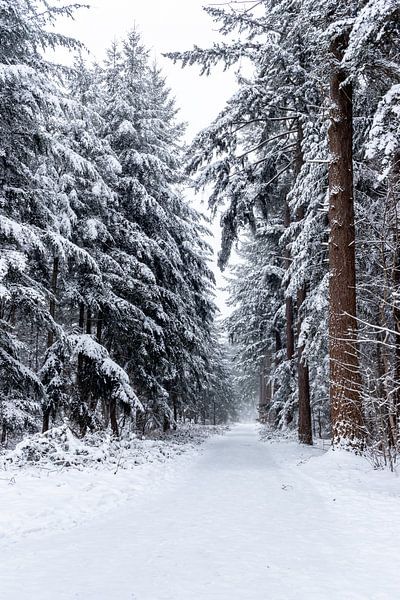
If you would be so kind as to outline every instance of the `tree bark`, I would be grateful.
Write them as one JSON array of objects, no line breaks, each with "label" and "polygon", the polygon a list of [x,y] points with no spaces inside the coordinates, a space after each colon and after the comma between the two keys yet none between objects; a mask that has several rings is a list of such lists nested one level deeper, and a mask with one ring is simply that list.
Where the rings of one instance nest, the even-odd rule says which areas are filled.
[{"label": "tree bark", "polygon": [[85,317],[85,307],[84,303],[80,303],[79,308],[79,320],[78,322],[79,328],[83,334],[84,327]]},{"label": "tree bark", "polygon": [[178,419],[178,398],[176,393],[175,392],[172,396],[173,412],[174,423],[173,424],[173,429],[175,430],[177,429]]},{"label": "tree bark", "polygon": [[7,438],[7,428],[4,422],[2,425],[2,430],[0,443],[3,445],[6,444]]},{"label": "tree bark", "polygon": [[98,312],[96,330],[96,337],[99,344],[101,344],[102,340],[102,333],[104,317],[101,308]]},{"label": "tree bark", "polygon": [[[298,375],[298,402],[299,408],[298,431],[298,436],[300,443],[311,445],[313,444],[311,409],[310,396],[309,368],[307,360],[304,356],[304,343],[298,343],[297,371]],[[298,126],[295,171],[296,178],[298,177],[304,164],[304,160],[302,148],[303,134],[301,123],[298,121]],[[307,293],[307,285],[305,282],[297,292],[297,335],[299,336],[302,324],[302,306],[305,301]],[[297,221],[303,221],[305,214],[304,206],[300,205],[296,212],[296,217]]]},{"label": "tree bark", "polygon": [[[396,332],[394,358],[393,371],[393,388],[388,396],[389,412],[390,443],[397,448],[398,444],[398,428],[400,405],[400,308],[398,300],[398,296],[400,289],[400,240],[399,223],[398,202],[400,195],[400,154],[395,154],[389,178],[387,205],[389,210],[391,235],[393,248],[393,260],[391,272],[390,283],[393,290],[392,295],[392,313],[394,325],[394,331]],[[383,314],[385,310],[383,306],[382,310]]]},{"label": "tree bark", "polygon": [[[307,362],[303,356],[304,348],[304,343],[298,346],[298,398],[299,410],[298,435],[300,443],[311,445],[313,444],[310,396],[309,370]],[[301,323],[300,309],[306,297],[306,287],[305,285],[297,292],[297,304],[299,312],[298,323],[298,331],[300,331]]]},{"label": "tree bark", "polygon": [[117,407],[115,398],[111,398],[110,401],[110,421],[111,427],[113,434],[115,437],[119,437],[119,430],[117,416]]},{"label": "tree bark", "polygon": [[[52,296],[49,303],[49,312],[54,321],[56,309],[56,303],[57,287],[59,271],[59,257],[54,256],[53,260],[53,264],[51,280],[51,288]],[[47,405],[44,409],[43,413],[42,422],[42,434],[49,430],[50,424],[51,405]],[[50,330],[47,337],[47,348],[50,348],[54,343],[54,332]]]},{"label": "tree bark", "polygon": [[92,331],[92,312],[90,307],[87,308],[86,325],[86,333],[90,335],[91,335]]},{"label": "tree bark", "polygon": [[352,85],[346,81],[347,74],[338,65],[342,58],[347,42],[347,36],[343,35],[335,38],[331,45],[331,52],[335,61],[330,78],[330,121],[328,136],[330,154],[329,173],[329,221],[330,227],[329,250],[329,341],[331,413],[334,444],[347,446],[359,451],[362,447],[364,434],[360,391],[361,381],[357,351],[355,244],[354,205],[353,192],[353,159],[352,148],[353,140]]},{"label": "tree bark", "polygon": [[261,423],[266,423],[268,420],[268,414],[272,401],[272,393],[270,380],[268,381],[271,375],[272,365],[272,355],[268,349],[261,362],[260,369],[260,380],[259,403],[259,419]]},{"label": "tree bark", "polygon": [[[51,288],[52,296],[49,303],[49,310],[50,314],[53,319],[55,318],[56,306],[57,285],[58,281],[59,269],[59,257],[55,256],[53,259],[53,265],[51,281]],[[47,346],[48,348],[52,346],[54,342],[54,332],[49,330],[48,335]]]},{"label": "tree bark", "polygon": [[[289,367],[291,370],[291,361],[293,360],[295,352],[294,323],[294,310],[292,297],[287,297],[285,303],[286,336],[286,359],[289,363]],[[286,199],[285,201],[284,214],[284,223],[285,229],[289,229],[291,222],[290,208]],[[287,245],[284,251],[284,259],[285,269],[288,270],[291,264],[291,256],[289,247]],[[286,424],[289,425],[293,420],[293,412],[291,407],[286,414]]]},{"label": "tree bark", "polygon": [[[286,319],[286,350],[287,360],[290,361],[293,359],[295,350],[294,331],[293,306],[293,301],[291,297],[287,297],[285,305]],[[291,222],[290,209],[287,201],[285,201],[285,206],[284,225],[286,229],[290,227]],[[291,261],[290,251],[288,247],[286,247],[284,252],[285,264],[285,268],[287,271],[290,267]]]},{"label": "tree bark", "polygon": [[[392,276],[392,280],[395,296],[400,292],[400,239],[399,210],[398,205],[400,197],[400,153],[395,155],[391,171],[389,187],[389,204],[392,208],[392,212],[393,224],[392,223],[394,254]],[[398,301],[393,302],[393,318],[397,335],[395,355],[395,381],[399,386],[395,393],[397,409],[400,405],[400,306]]]},{"label": "tree bark", "polygon": [[[91,366],[88,358],[81,353],[78,354],[77,374],[77,381],[79,392],[79,405],[75,411],[75,418],[80,428],[80,433],[83,438],[90,423],[90,416],[89,411],[91,382],[90,371]],[[79,304],[79,327],[82,333],[91,334],[91,312],[89,306],[86,311],[86,324],[85,321],[85,306],[83,302]]]}]

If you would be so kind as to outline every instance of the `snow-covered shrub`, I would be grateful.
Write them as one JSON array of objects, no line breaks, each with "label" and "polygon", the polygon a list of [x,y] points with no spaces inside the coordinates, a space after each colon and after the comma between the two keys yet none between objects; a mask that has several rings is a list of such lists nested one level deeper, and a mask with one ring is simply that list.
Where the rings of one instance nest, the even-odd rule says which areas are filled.
[{"label": "snow-covered shrub", "polygon": [[202,443],[210,434],[221,433],[227,428],[223,426],[206,426],[186,425],[176,431],[172,431],[165,433],[154,433],[146,438],[128,432],[122,439],[115,439],[110,432],[103,432],[89,433],[83,438],[77,437],[68,425],[64,425],[51,429],[43,434],[36,434],[20,442],[13,451],[9,451],[3,454],[2,462],[5,469],[14,466],[22,468],[26,466],[51,467],[72,467],[79,468],[104,466],[114,468],[130,468],[148,462],[162,462],[179,454],[187,449]]}]

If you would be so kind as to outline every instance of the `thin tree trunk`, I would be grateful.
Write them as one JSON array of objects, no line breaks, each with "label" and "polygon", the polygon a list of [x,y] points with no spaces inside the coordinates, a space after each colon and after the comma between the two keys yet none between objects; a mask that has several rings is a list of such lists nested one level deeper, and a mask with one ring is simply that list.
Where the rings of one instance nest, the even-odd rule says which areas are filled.
[{"label": "thin tree trunk", "polygon": [[392,232],[394,253],[391,274],[391,286],[393,290],[392,299],[392,312],[394,324],[394,329],[396,333],[394,358],[393,373],[393,393],[390,394],[391,400],[389,407],[389,421],[391,433],[391,442],[396,449],[398,445],[398,426],[400,406],[400,309],[397,296],[400,290],[400,240],[398,210],[398,202],[400,194],[400,154],[394,157],[393,163],[390,175],[387,201],[391,218],[391,228]]},{"label": "thin tree trunk", "polygon": [[[89,422],[88,410],[90,391],[89,365],[88,360],[81,352],[78,356],[77,375],[77,381],[79,392],[80,405],[76,411],[75,418],[80,428],[80,433],[82,437],[86,434]],[[85,326],[85,306],[83,302],[79,306],[79,327],[82,333],[91,333],[91,316],[90,309],[87,307],[86,316],[86,329]]]},{"label": "thin tree trunk", "polygon": [[90,335],[92,332],[92,312],[90,307],[87,308],[86,325],[86,333]]},{"label": "thin tree trunk", "polygon": [[268,349],[266,353],[261,362],[260,369],[260,381],[259,404],[259,418],[260,422],[265,423],[268,421],[268,413],[271,406],[272,398],[271,389],[271,385],[270,381],[266,381],[270,379],[272,366],[272,360],[271,353]]},{"label": "thin tree trunk", "polygon": [[[289,364],[289,368],[291,368],[291,361],[293,360],[295,351],[294,324],[294,313],[293,300],[291,297],[287,297],[285,303],[286,338],[286,359]],[[284,223],[285,229],[289,229],[291,222],[290,208],[286,199],[285,201],[284,214]],[[289,247],[287,245],[284,251],[284,259],[285,269],[288,270],[291,264],[291,256]],[[286,424],[289,425],[293,420],[293,412],[291,408],[287,411],[286,418]]]},{"label": "thin tree trunk", "polygon": [[[313,444],[310,396],[309,370],[307,362],[303,355],[304,349],[304,342],[298,348],[298,396],[299,410],[298,435],[300,443],[311,445]],[[299,312],[298,325],[298,331],[300,331],[301,323],[300,309],[306,297],[306,287],[305,285],[297,292],[297,304]]]},{"label": "thin tree trunk", "polygon": [[5,445],[7,441],[7,428],[5,423],[3,421],[2,426],[2,430],[0,443],[3,445]]},{"label": "thin tree trunk", "polygon": [[111,398],[110,401],[110,421],[111,427],[113,434],[115,437],[119,437],[119,430],[117,416],[117,407],[115,398]]},{"label": "thin tree trunk", "polygon": [[[361,380],[356,346],[357,340],[355,250],[354,202],[353,197],[353,164],[352,145],[353,141],[352,88],[351,83],[345,83],[347,74],[335,65],[332,71],[330,83],[330,123],[328,133],[329,148],[331,157],[329,168],[329,220],[330,228],[329,251],[329,341],[331,413],[334,445],[342,444],[350,446],[357,450],[362,448],[364,436],[360,390]],[[334,58],[338,63],[342,58],[347,42],[347,38],[343,35],[336,37],[330,48]]]},{"label": "thin tree trunk", "polygon": [[173,429],[175,430],[177,429],[178,417],[178,399],[176,394],[174,393],[172,397],[173,409],[173,416],[174,420]]},{"label": "thin tree trunk", "polygon": [[42,423],[42,433],[44,433],[49,430],[50,424],[50,418],[51,408],[50,406],[46,406],[43,412]]},{"label": "thin tree trunk", "polygon": [[[273,331],[275,341],[274,358],[273,365],[271,364],[269,383],[267,389],[267,393],[270,398],[270,403],[272,407],[274,397],[276,392],[279,388],[279,383],[277,382],[275,377],[272,377],[272,373],[276,372],[277,368],[281,361],[279,355],[282,349],[282,340],[281,333],[276,326]],[[272,424],[277,424],[278,422],[279,413],[277,411],[270,408],[268,412],[268,421]]]},{"label": "thin tree trunk", "polygon": [[[50,314],[53,319],[55,318],[56,306],[57,285],[58,281],[59,269],[59,257],[54,256],[53,261],[53,265],[51,281],[51,288],[52,296],[50,300],[49,306],[49,310]],[[54,342],[54,332],[49,330],[48,335],[47,346],[48,348],[52,346]]]},{"label": "thin tree trunk", "polygon": [[[286,319],[286,350],[287,360],[290,361],[293,359],[295,350],[294,331],[293,305],[293,301],[291,297],[287,297],[285,305]],[[287,201],[285,201],[285,206],[284,225],[286,229],[290,227],[291,222],[290,209]],[[284,251],[285,265],[286,270],[290,269],[291,260],[290,251],[287,246]]]},{"label": "thin tree trunk", "polygon": [[259,381],[259,403],[258,410],[259,418],[260,422],[264,422],[265,404],[264,406],[265,400],[264,398],[265,394],[264,390],[265,384],[264,359],[262,359],[260,364]]},{"label": "thin tree trunk", "polygon": [[[391,171],[390,184],[389,190],[391,210],[393,218],[393,223],[392,227],[393,233],[394,254],[392,277],[395,296],[399,293],[400,289],[400,234],[399,219],[398,202],[400,198],[400,154],[396,154]],[[395,379],[399,386],[396,391],[396,399],[397,409],[400,405],[400,307],[398,302],[393,302],[393,315],[396,333],[397,331],[395,366]]]},{"label": "thin tree trunk", "polygon": [[98,312],[96,330],[96,335],[97,340],[101,345],[102,339],[102,333],[104,317],[101,308]]},{"label": "thin tree trunk", "polygon": [[83,334],[84,329],[85,317],[85,307],[83,301],[79,306],[79,319],[78,324],[81,331]]},{"label": "thin tree trunk", "polygon": [[[298,374],[298,403],[299,407],[298,436],[300,443],[312,445],[313,441],[311,412],[310,395],[309,368],[307,360],[304,356],[304,343],[298,344],[297,370]],[[298,127],[295,171],[296,179],[299,175],[304,163],[304,159],[302,150],[303,132],[302,127],[300,122],[298,122]],[[301,287],[297,292],[297,335],[299,336],[302,324],[302,306],[305,301],[307,293],[307,286],[304,282]],[[297,221],[303,221],[305,214],[304,207],[300,205],[296,212],[296,217]]]},{"label": "thin tree trunk", "polygon": [[[53,264],[51,282],[51,288],[52,296],[49,303],[49,311],[52,318],[55,319],[56,307],[56,303],[57,287],[59,271],[59,257],[55,256],[53,259]],[[42,423],[42,434],[49,430],[50,422],[51,406],[49,405],[45,407],[43,412]],[[50,330],[47,337],[47,348],[50,348],[54,343],[54,332]]]}]

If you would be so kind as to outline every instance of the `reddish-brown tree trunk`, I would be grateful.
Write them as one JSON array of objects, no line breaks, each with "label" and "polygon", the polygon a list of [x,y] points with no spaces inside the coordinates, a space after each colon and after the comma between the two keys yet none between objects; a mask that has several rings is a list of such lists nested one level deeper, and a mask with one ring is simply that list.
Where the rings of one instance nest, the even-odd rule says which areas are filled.
[{"label": "reddish-brown tree trunk", "polygon": [[352,84],[346,81],[347,74],[336,65],[341,61],[347,41],[345,35],[337,37],[332,43],[331,51],[336,64],[332,69],[330,84],[330,121],[328,136],[330,154],[329,173],[329,223],[330,227],[329,250],[329,348],[330,370],[330,391],[333,443],[347,445],[357,450],[361,449],[363,442],[363,424],[360,391],[361,381],[357,351],[355,246],[354,205],[353,192],[353,160],[352,147],[353,141]]},{"label": "reddish-brown tree trunk", "polygon": [[[297,371],[298,375],[298,402],[299,408],[298,431],[298,436],[300,443],[312,445],[313,441],[310,396],[309,368],[307,360],[304,356],[304,343],[298,343]],[[303,132],[300,121],[298,123],[295,174],[298,177],[303,166],[304,160],[302,148]],[[305,301],[307,293],[307,286],[304,282],[302,286],[297,292],[297,334],[300,334],[302,323],[302,306]],[[300,205],[296,212],[297,221],[303,221],[305,214],[304,206]]]},{"label": "reddish-brown tree trunk", "polygon": [[[392,208],[391,209],[393,222],[392,226],[394,251],[393,270],[392,277],[395,294],[399,293],[400,287],[400,237],[399,210],[398,206],[400,198],[400,152],[394,158],[390,176],[389,191],[389,204]],[[400,384],[400,308],[398,302],[393,303],[393,315],[395,326],[395,331],[397,332],[396,349],[395,376],[398,383]],[[400,406],[400,386],[396,393],[396,403]]]},{"label": "reddish-brown tree trunk", "polygon": [[[300,344],[298,348],[298,398],[299,410],[298,435],[300,443],[311,445],[313,444],[310,396],[309,370],[307,362],[303,355],[304,349],[304,344]],[[300,309],[306,297],[306,287],[305,285],[297,292],[297,304],[299,312],[298,323],[298,331],[300,331],[301,323]]]}]

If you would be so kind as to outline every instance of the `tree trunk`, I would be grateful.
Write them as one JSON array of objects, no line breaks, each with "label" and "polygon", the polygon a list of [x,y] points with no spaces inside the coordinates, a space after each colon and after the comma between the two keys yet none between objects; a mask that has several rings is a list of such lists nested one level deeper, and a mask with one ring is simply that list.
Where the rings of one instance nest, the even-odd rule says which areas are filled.
[{"label": "tree trunk", "polygon": [[[57,285],[58,281],[59,267],[59,257],[54,256],[53,261],[53,265],[51,283],[51,288],[52,296],[50,300],[49,306],[49,310],[50,314],[53,319],[55,318],[56,306]],[[52,346],[54,342],[54,332],[49,330],[48,335],[47,346],[48,348]]]},{"label": "tree trunk", "polygon": [[[298,346],[298,398],[299,410],[298,435],[300,443],[311,445],[313,444],[310,396],[309,370],[307,362],[303,356],[304,348],[304,343]],[[301,323],[300,309],[306,297],[306,287],[305,285],[297,292],[297,304],[299,312],[298,323],[298,331],[300,331]]]},{"label": "tree trunk", "polygon": [[264,400],[265,392],[265,376],[264,359],[262,359],[260,364],[259,381],[259,403],[258,408],[259,420],[261,423],[264,422],[265,404],[265,398]]},{"label": "tree trunk", "polygon": [[[51,282],[51,288],[52,296],[49,303],[49,312],[54,321],[56,309],[56,303],[57,287],[59,271],[59,257],[55,256],[53,259],[53,264]],[[42,422],[42,434],[49,430],[50,424],[51,405],[47,405],[44,409],[43,413]],[[47,348],[50,348],[54,343],[54,332],[50,330],[47,337]]]},{"label": "tree trunk", "polygon": [[44,433],[49,430],[50,426],[50,416],[51,410],[50,406],[46,406],[43,412],[42,423],[42,433]]},{"label": "tree trunk", "polygon": [[92,331],[92,312],[90,307],[87,308],[86,327],[86,333],[90,335],[91,335]]},{"label": "tree trunk", "polygon": [[[332,71],[330,83],[330,123],[328,133],[329,148],[331,157],[329,167],[329,220],[330,228],[329,251],[329,341],[331,413],[334,444],[348,446],[361,451],[364,435],[360,392],[361,380],[356,346],[357,342],[355,250],[354,204],[353,195],[353,157],[352,153],[353,133],[352,106],[352,87],[350,83],[344,83],[348,75],[335,64]],[[336,62],[341,61],[347,42],[347,37],[343,35],[336,37],[331,46],[331,51]]]},{"label": "tree trunk", "polygon": [[174,417],[173,429],[175,430],[177,429],[178,417],[178,399],[176,394],[175,393],[172,395],[173,411],[173,419]]},{"label": "tree trunk", "polygon": [[270,381],[266,382],[268,381],[271,375],[272,363],[272,357],[271,353],[268,349],[266,353],[261,362],[260,369],[260,383],[259,406],[259,419],[261,423],[266,423],[268,420],[268,413],[271,406],[272,398],[272,394],[271,385]]},{"label": "tree trunk", "polygon": [[[298,344],[297,370],[298,374],[298,403],[299,407],[298,436],[300,443],[312,445],[313,441],[311,412],[310,395],[309,370],[307,359],[304,356],[304,343]],[[304,160],[302,149],[303,133],[302,127],[299,121],[298,126],[295,173],[297,179],[303,166]],[[297,292],[297,335],[299,336],[301,329],[303,316],[301,308],[306,299],[307,291],[307,286],[305,282]],[[304,206],[299,206],[296,212],[296,217],[297,221],[303,221],[305,214]]]},{"label": "tree trunk", "polygon": [[[287,297],[286,300],[286,344],[287,361],[291,361],[294,356],[295,347],[294,336],[293,301],[291,297]],[[285,201],[285,206],[284,225],[286,229],[290,227],[291,222],[290,209],[287,201]],[[286,270],[290,269],[291,260],[290,251],[287,246],[284,251],[285,265]]]},{"label": "tree trunk", "polygon": [[104,317],[101,308],[98,312],[96,330],[96,337],[99,344],[101,344],[102,340],[102,332]]},{"label": "tree trunk", "polygon": [[[392,225],[393,237],[394,255],[392,275],[392,280],[395,298],[400,291],[400,235],[399,212],[398,204],[400,197],[400,152],[394,158],[390,176],[389,191],[389,206],[391,206],[391,210],[393,222]],[[400,306],[398,301],[393,301],[393,316],[395,328],[397,335],[395,355],[395,381],[398,385],[395,393],[397,409],[400,405]]]},{"label": "tree trunk", "polygon": [[4,422],[2,425],[2,430],[0,443],[3,445],[5,445],[7,440],[7,428]]},{"label": "tree trunk", "polygon": [[[286,359],[289,363],[288,367],[291,373],[291,361],[293,360],[295,351],[294,324],[294,319],[293,300],[291,297],[287,297],[285,303],[286,336]],[[285,202],[284,225],[286,230],[290,227],[291,221],[290,208],[286,199]],[[291,256],[289,247],[287,245],[284,251],[284,257],[285,269],[288,270],[291,264]],[[289,425],[293,422],[293,415],[292,406],[287,410],[286,419],[286,424]]]},{"label": "tree trunk", "polygon": [[115,398],[111,398],[110,401],[110,421],[111,427],[113,434],[115,437],[119,437],[119,430],[117,416],[117,407]]},{"label": "tree trunk", "polygon": [[85,307],[84,303],[80,303],[79,308],[79,319],[78,323],[80,331],[83,333],[84,329],[85,315]]},{"label": "tree trunk", "polygon": [[[79,405],[75,411],[75,419],[79,426],[81,436],[84,437],[90,422],[89,408],[91,388],[91,383],[92,385],[90,374],[91,365],[89,359],[80,352],[78,356],[77,373],[77,383],[79,391]],[[91,313],[90,308],[87,308],[86,315],[86,328],[85,325],[85,307],[84,303],[80,303],[79,310],[79,327],[82,333],[91,333]]]}]

